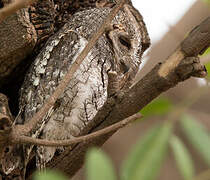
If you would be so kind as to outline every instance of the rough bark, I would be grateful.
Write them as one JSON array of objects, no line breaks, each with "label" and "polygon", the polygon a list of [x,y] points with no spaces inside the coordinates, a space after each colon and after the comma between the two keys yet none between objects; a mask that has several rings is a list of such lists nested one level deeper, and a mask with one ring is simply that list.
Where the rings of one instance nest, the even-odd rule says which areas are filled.
[{"label": "rough bark", "polygon": [[[203,72],[205,71],[201,65],[199,69],[195,69],[194,64],[199,65],[199,62],[190,62],[187,67],[189,67],[187,73],[184,64],[191,60],[186,57],[196,56],[204,51],[210,44],[210,18],[207,18],[206,20],[193,30],[190,34],[180,45],[175,51],[167,60],[162,62],[158,64],[144,77],[138,82],[130,89],[125,91],[122,91],[115,95],[109,98],[106,103],[98,113],[94,119],[93,123],[89,124],[80,135],[93,132],[108,126],[113,123],[118,122],[137,112],[142,108],[149,103],[163,92],[175,86],[180,82],[185,80],[196,73]],[[90,146],[95,145],[100,146],[114,133],[112,132],[107,135],[104,135],[76,145],[72,148],[67,150],[59,156],[55,157],[52,161],[48,163],[48,167],[60,169],[65,172],[71,176],[73,176],[79,169],[82,166],[85,152]],[[34,169],[28,173],[30,179],[30,175]],[[3,119],[7,119],[7,117],[3,117]]]},{"label": "rough bark", "polygon": [[[87,127],[87,132],[93,132],[99,129],[106,127],[111,124],[119,121],[137,112],[157,97],[162,93],[175,86],[179,83],[189,78],[194,73],[192,68],[186,75],[186,67],[182,66],[182,62],[186,61],[187,57],[195,56],[203,52],[206,48],[210,46],[210,17],[203,22],[194,29],[191,32],[188,36],[168,59],[156,65],[149,73],[133,86],[130,90],[126,92],[122,92],[118,97],[111,97],[98,113],[94,119],[92,126]],[[49,163],[47,167],[60,169],[71,176],[72,176],[80,169],[83,164],[84,157],[85,153],[89,147],[94,146],[100,146],[114,133],[109,133],[111,134],[101,136],[86,142],[77,144],[74,148],[68,149],[61,155],[55,158]]]},{"label": "rough bark", "polygon": [[37,36],[34,28],[31,23],[29,19],[29,15],[27,11],[27,9],[23,9],[12,15],[6,19],[1,23],[0,24],[0,78],[0,87],[5,83],[8,77],[17,65],[32,52],[37,40]]}]

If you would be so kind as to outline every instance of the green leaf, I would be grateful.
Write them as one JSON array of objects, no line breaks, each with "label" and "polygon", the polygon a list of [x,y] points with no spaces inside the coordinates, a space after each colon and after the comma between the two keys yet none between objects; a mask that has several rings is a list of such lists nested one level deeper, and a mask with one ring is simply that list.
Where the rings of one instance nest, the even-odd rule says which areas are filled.
[{"label": "green leaf", "polygon": [[168,141],[171,133],[172,131],[172,124],[167,122],[168,123],[165,123],[161,126],[157,126],[147,132],[147,134],[142,138],[140,140],[135,146],[128,158],[124,163],[122,169],[122,180],[152,180],[156,178],[157,176],[164,158],[167,154]]},{"label": "green leaf", "polygon": [[57,171],[48,170],[44,172],[36,172],[33,176],[33,180],[68,180],[70,179],[66,177],[61,173]]},{"label": "green leaf", "polygon": [[209,165],[210,165],[210,139],[208,131],[206,130],[202,124],[195,120],[192,116],[186,114],[184,115],[183,115],[180,122],[182,127],[183,131],[190,142],[194,147],[200,154],[203,158],[204,161]]},{"label": "green leaf", "polygon": [[206,63],[205,66],[207,70],[208,73],[207,78],[210,78],[210,62],[208,63]]},{"label": "green leaf", "polygon": [[163,115],[169,112],[171,109],[173,105],[171,101],[167,98],[165,97],[161,97],[159,98],[154,100],[149,104],[141,110],[141,112],[144,117],[148,116],[157,115]]},{"label": "green leaf", "polygon": [[210,4],[210,0],[203,0],[203,2],[208,3]]},{"label": "green leaf", "polygon": [[143,158],[142,154],[146,154],[146,153],[151,147],[152,141],[157,135],[160,130],[160,126],[155,126],[146,133],[143,138],[140,139],[140,140],[135,146],[132,150],[132,151],[129,156],[127,160],[123,163],[122,170],[122,178],[123,180],[127,180],[130,175],[133,171],[135,171],[136,166],[135,166],[140,160],[141,162],[141,158]]},{"label": "green leaf", "polygon": [[89,150],[86,156],[86,168],[87,180],[115,180],[117,179],[111,162],[109,158],[101,151],[95,148],[94,148],[90,150]]},{"label": "green leaf", "polygon": [[[210,48],[208,48],[204,53],[202,56],[204,56],[208,54],[210,54]],[[208,0],[208,3],[210,3],[210,0]]]},{"label": "green leaf", "polygon": [[192,159],[187,149],[180,139],[178,137],[174,136],[173,136],[170,141],[170,145],[172,146],[173,154],[174,152],[174,157],[176,161],[177,166],[182,175],[184,180],[189,180],[193,178],[194,176],[194,172],[195,172]]}]

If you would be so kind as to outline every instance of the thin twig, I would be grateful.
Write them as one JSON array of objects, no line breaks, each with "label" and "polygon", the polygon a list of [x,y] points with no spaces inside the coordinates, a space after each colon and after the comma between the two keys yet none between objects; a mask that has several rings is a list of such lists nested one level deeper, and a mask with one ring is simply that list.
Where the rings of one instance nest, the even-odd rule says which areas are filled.
[{"label": "thin twig", "polygon": [[96,42],[105,31],[108,26],[109,26],[111,22],[118,12],[123,6],[125,4],[126,0],[122,0],[121,3],[117,4],[112,10],[99,29],[92,37],[89,41],[85,48],[83,50],[72,65],[68,72],[60,83],[57,87],[53,94],[52,94],[50,98],[48,98],[43,106],[32,118],[29,122],[22,126],[22,127],[26,134],[30,132],[33,128],[35,128],[38,123],[44,116],[48,111],[54,104],[58,98],[64,91],[72,78],[74,74],[89,52],[92,49]]},{"label": "thin twig", "polygon": [[29,5],[34,1],[36,0],[15,0],[15,1],[5,6],[4,8],[0,9],[0,23],[7,17],[11,15],[17,11]]},{"label": "thin twig", "polygon": [[104,135],[117,130],[136,120],[141,118],[143,116],[139,113],[137,113],[119,122],[105,128],[97,131],[93,133],[84,136],[78,137],[73,138],[75,139],[67,140],[55,140],[57,141],[50,140],[38,139],[26,136],[14,137],[17,144],[29,144],[47,146],[67,146],[81,142],[83,142],[94,138],[99,136]]},{"label": "thin twig", "polygon": [[[166,76],[160,76],[159,71],[162,64],[169,63],[168,61],[177,62],[179,58],[184,60],[182,56],[174,56],[175,59],[169,58],[167,60],[157,64],[156,66],[131,88],[126,92],[124,94],[123,98],[120,99],[120,101],[115,101],[115,105],[111,106],[111,110],[107,111],[108,105],[105,107],[104,105],[102,108],[93,119],[94,125],[87,127],[93,131],[97,128],[102,128],[106,127],[111,123],[115,123],[137,112],[144,107],[154,99],[162,93],[175,86],[186,79],[182,78],[182,74],[179,76],[177,76],[176,70],[179,66],[179,64],[172,69]],[[81,168],[85,154],[88,148],[93,145],[96,146],[101,146],[104,142],[110,138],[113,133],[105,134],[102,138],[95,138],[91,141],[78,143],[75,147],[71,148],[66,148],[65,152],[58,156],[54,156],[51,162],[47,162],[47,167],[52,168],[61,169],[71,177]],[[193,55],[195,56],[199,53],[204,49],[210,45],[210,22],[208,17],[204,22],[197,26],[196,30],[189,34],[190,37],[186,39],[188,43],[183,44],[186,40],[183,41],[179,47],[180,51],[184,54],[184,57],[189,57]],[[184,70],[186,66],[182,66]],[[172,54],[178,53],[177,51]],[[192,39],[190,44],[190,38]]]}]

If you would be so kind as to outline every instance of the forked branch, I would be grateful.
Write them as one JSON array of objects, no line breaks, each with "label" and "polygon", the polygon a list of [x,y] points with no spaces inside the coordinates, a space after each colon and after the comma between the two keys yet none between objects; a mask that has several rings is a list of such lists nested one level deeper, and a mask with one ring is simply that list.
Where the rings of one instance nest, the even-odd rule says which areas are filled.
[{"label": "forked branch", "polygon": [[121,8],[122,8],[126,1],[127,0],[123,0],[118,4],[112,10],[99,29],[92,38],[91,38],[86,46],[80,54],[76,59],[69,70],[52,95],[48,98],[43,106],[32,118],[29,122],[24,125],[25,126],[20,127],[24,132],[25,130],[24,134],[28,134],[32,129],[36,128],[36,127],[41,120],[49,110],[55,103],[56,101],[59,97],[64,91],[69,83],[74,74],[91,49],[92,49],[96,42],[105,31],[110,24],[113,19]]},{"label": "forked branch", "polygon": [[[191,68],[186,77],[186,66],[182,66],[183,62],[187,62],[188,58],[186,57],[196,56],[204,51],[208,47],[210,46],[210,17],[209,17],[194,29],[191,32],[188,36],[180,45],[168,59],[158,64],[147,74],[128,91],[123,93],[125,95],[119,97],[118,100],[110,98],[107,102],[97,114],[94,119],[91,127],[91,125],[83,132],[84,134],[93,132],[99,129],[103,129],[111,124],[118,122],[128,117],[137,112],[157,97],[162,93],[175,86],[179,83],[187,79],[195,73],[195,69]],[[85,142],[80,143],[70,149],[66,149],[65,152],[58,156],[53,158],[53,160],[46,165],[50,168],[55,168],[60,169],[69,175],[69,176],[73,176],[81,167],[83,163],[85,153],[88,148],[92,146],[100,146],[115,132],[113,132],[106,135],[100,136]],[[200,64],[201,69],[201,73],[206,74],[205,68]],[[191,67],[192,63],[188,65]]]},{"label": "forked branch", "polygon": [[136,120],[141,118],[142,117],[140,113],[137,113],[119,122],[109,126],[105,128],[92,133],[84,136],[76,137],[72,139],[68,140],[60,140],[54,141],[52,140],[38,139],[26,136],[14,136],[12,142],[18,144],[29,144],[45,146],[50,146],[54,147],[63,146],[69,146],[77,143],[86,141],[94,138],[97,137],[113,132],[123,127]]}]

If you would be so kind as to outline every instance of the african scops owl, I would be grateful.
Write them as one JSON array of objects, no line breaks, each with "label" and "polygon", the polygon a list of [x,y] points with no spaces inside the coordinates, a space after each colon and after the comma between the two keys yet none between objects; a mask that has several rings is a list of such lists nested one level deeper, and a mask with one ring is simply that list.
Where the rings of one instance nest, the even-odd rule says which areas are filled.
[{"label": "african scops owl", "polygon": [[[103,105],[107,99],[108,71],[115,71],[119,77],[127,76],[129,82],[134,78],[141,62],[141,56],[147,45],[147,36],[145,29],[141,30],[144,26],[140,20],[140,14],[129,5],[124,5],[112,22],[106,32],[99,39],[77,70],[64,92],[57,101],[51,112],[48,112],[42,122],[43,127],[38,137],[43,139],[54,140],[70,139],[81,134],[83,129],[94,117],[98,111]],[[52,94],[75,60],[87,44],[90,38],[94,35],[110,12],[112,8],[105,7],[103,8],[94,8],[76,13],[70,18],[68,23],[59,31],[48,40],[45,46],[30,67],[20,91],[20,106],[23,110],[22,117],[22,123],[29,121],[36,112],[42,107],[44,102]],[[34,146],[35,155],[38,160],[38,166],[51,160],[58,148],[50,147],[38,147]],[[16,168],[17,164],[14,164],[9,171]],[[8,167],[4,167],[5,172]]]}]

